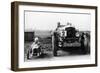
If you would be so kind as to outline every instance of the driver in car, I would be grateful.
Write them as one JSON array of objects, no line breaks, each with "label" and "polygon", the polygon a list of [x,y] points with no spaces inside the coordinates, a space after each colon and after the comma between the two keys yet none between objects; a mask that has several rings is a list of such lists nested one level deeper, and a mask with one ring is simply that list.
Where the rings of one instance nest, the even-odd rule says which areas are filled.
[{"label": "driver in car", "polygon": [[31,46],[33,52],[32,53],[33,56],[40,56],[41,54],[41,49],[39,39],[38,37],[35,37],[34,41]]}]

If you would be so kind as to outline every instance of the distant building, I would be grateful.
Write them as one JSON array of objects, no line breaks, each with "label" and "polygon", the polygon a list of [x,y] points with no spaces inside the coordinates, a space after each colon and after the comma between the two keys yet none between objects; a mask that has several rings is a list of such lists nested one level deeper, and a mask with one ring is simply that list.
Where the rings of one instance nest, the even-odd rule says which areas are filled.
[{"label": "distant building", "polygon": [[28,31],[26,32],[25,30],[24,37],[24,41],[26,42],[30,42],[34,41],[34,31],[32,32],[33,31]]}]

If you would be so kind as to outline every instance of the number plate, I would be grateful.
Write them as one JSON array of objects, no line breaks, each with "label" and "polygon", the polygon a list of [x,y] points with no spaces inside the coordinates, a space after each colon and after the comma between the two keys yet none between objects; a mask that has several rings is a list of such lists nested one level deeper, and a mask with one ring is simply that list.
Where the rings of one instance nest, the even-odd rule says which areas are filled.
[{"label": "number plate", "polygon": [[77,47],[81,46],[81,44],[76,42],[74,43],[66,43],[65,41],[64,46],[65,47]]}]

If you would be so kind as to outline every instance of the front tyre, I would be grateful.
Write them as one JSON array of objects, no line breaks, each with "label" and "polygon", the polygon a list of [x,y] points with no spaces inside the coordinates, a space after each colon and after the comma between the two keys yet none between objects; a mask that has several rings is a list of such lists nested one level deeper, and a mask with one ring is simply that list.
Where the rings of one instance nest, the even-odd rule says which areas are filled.
[{"label": "front tyre", "polygon": [[54,43],[53,47],[54,47],[53,51],[53,55],[56,56],[57,56],[58,46],[58,41],[57,34],[55,32],[53,39],[53,43]]},{"label": "front tyre", "polygon": [[89,53],[89,48],[90,50],[89,45],[89,43],[87,37],[86,38],[85,36],[84,41],[81,42],[81,48],[82,54],[86,54]]},{"label": "front tyre", "polygon": [[54,40],[55,44],[54,42],[54,46],[53,55],[56,56],[57,56],[57,47],[58,49],[57,44],[56,42],[58,41]]},{"label": "front tyre", "polygon": [[27,59],[30,59],[30,52],[28,51],[27,55]]},{"label": "front tyre", "polygon": [[56,55],[57,57],[57,49],[54,49],[53,53],[55,57]]},{"label": "front tyre", "polygon": [[31,55],[32,53],[32,49],[30,49],[29,51],[28,49],[27,55],[27,59],[29,59],[33,56]]}]

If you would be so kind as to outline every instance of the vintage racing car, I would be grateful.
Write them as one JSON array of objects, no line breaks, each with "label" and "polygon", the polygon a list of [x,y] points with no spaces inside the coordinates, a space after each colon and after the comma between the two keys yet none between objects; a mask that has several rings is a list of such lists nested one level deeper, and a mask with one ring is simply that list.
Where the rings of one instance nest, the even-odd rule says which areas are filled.
[{"label": "vintage racing car", "polygon": [[63,50],[71,52],[73,48],[74,50],[79,49],[82,54],[85,54],[90,52],[90,40],[89,42],[86,34],[87,33],[81,32],[78,30],[73,26],[71,25],[73,24],[69,23],[66,25],[60,25],[60,22],[59,22],[57,27],[53,34],[54,38],[53,36],[54,45],[54,49],[53,52],[54,56],[57,56],[57,51],[59,50]]}]

